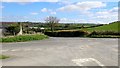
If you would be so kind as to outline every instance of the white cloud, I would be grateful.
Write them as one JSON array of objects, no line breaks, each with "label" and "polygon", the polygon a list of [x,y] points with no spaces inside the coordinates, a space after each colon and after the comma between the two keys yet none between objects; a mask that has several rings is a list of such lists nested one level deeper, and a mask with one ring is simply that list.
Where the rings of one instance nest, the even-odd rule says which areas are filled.
[{"label": "white cloud", "polygon": [[[79,17],[76,17],[79,19],[71,19],[65,18],[61,18],[61,22],[60,20],[61,24],[62,22],[66,23],[70,22],[68,23],[75,23],[73,22],[78,23],[97,23],[106,24],[116,21],[118,21],[118,7],[114,7],[108,10],[109,9],[105,10],[104,10],[97,12],[90,12],[92,11],[81,13]],[[83,18],[83,15],[85,19],[81,19]]]},{"label": "white cloud", "polygon": [[61,0],[61,2],[60,0],[58,4],[63,5],[68,5],[73,3],[69,0]]},{"label": "white cloud", "polygon": [[0,8],[1,9],[3,9],[5,7],[1,5]]},{"label": "white cloud", "polygon": [[81,10],[81,11],[85,10],[89,10],[94,8],[98,8],[105,7],[107,5],[105,3],[96,1],[88,1],[84,2],[80,2],[73,4],[67,5],[57,9],[57,10],[62,11],[72,11]]},{"label": "white cloud", "polygon": [[118,17],[117,14],[118,16],[118,8],[114,7],[111,9],[106,11],[96,12],[96,15],[102,18],[102,17],[105,18],[113,18],[113,16]]},{"label": "white cloud", "polygon": [[0,0],[0,2],[58,2],[58,0]]},{"label": "white cloud", "polygon": [[50,13],[55,15],[56,13],[57,12],[52,12]]},{"label": "white cloud", "polygon": [[42,11],[40,12],[47,12],[51,14],[54,14],[55,16],[56,12],[51,9],[44,8],[40,10]]},{"label": "white cloud", "polygon": [[99,11],[101,12],[96,12],[97,15],[109,15],[109,11]]},{"label": "white cloud", "polygon": [[38,13],[36,12],[33,12],[29,14],[33,15],[38,15]]},{"label": "white cloud", "polygon": [[115,7],[111,9],[110,12],[118,12],[119,7],[118,9],[118,7]]},{"label": "white cloud", "polygon": [[50,11],[46,8],[44,8],[40,10],[42,11],[40,12],[46,12]]},{"label": "white cloud", "polygon": [[105,23],[109,23],[114,21],[118,21],[118,8],[117,7],[113,7],[112,9],[105,11],[96,12],[94,15],[95,16],[91,16],[95,19],[98,20],[102,20],[104,24]]},{"label": "white cloud", "polygon": [[79,10],[79,8],[75,5],[69,5],[56,9],[59,11],[68,11]]},{"label": "white cloud", "polygon": [[105,3],[96,1],[87,1],[85,2],[78,2],[76,5],[82,10],[89,10],[93,8],[98,8],[105,7],[107,5]]},{"label": "white cloud", "polygon": [[65,18],[61,18],[60,21],[62,23],[79,23],[83,22],[83,19],[78,19],[80,18],[76,19]]},{"label": "white cloud", "polygon": [[60,23],[96,23],[94,24],[102,23],[102,21],[95,20],[91,20],[79,19],[80,18],[76,19],[72,19],[66,18],[61,18],[60,21]]}]

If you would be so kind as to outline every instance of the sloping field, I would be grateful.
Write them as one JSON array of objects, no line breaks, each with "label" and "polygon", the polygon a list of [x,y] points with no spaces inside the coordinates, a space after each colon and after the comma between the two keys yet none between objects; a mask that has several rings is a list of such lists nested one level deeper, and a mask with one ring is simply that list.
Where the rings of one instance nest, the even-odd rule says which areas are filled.
[{"label": "sloping field", "polygon": [[84,29],[91,32],[94,31],[109,31],[120,32],[119,30],[120,30],[119,24],[120,26],[120,21],[118,22],[116,22],[108,24],[102,26],[90,28]]}]

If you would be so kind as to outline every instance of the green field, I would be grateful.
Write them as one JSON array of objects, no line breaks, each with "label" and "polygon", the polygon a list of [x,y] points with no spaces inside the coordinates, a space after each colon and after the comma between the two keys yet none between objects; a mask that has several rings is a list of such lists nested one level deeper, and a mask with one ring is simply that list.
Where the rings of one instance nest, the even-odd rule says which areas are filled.
[{"label": "green field", "polygon": [[108,31],[120,32],[120,31],[119,31],[120,27],[117,26],[120,25],[120,22],[113,22],[115,23],[108,24],[101,26],[90,28],[84,28],[83,30],[91,32],[94,31]]}]

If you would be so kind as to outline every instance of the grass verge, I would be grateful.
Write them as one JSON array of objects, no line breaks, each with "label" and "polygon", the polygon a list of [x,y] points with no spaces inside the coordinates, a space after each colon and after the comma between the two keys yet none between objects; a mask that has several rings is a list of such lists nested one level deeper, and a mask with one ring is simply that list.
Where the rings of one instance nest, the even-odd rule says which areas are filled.
[{"label": "grass verge", "polygon": [[1,42],[22,42],[36,40],[42,40],[47,38],[49,37],[43,34],[34,34],[32,35],[23,35],[10,37],[1,38],[0,41]]},{"label": "grass verge", "polygon": [[90,36],[90,38],[120,38],[120,36],[116,35],[94,35]]},{"label": "grass verge", "polygon": [[9,58],[9,56],[1,55],[0,54],[0,59],[4,59]]}]

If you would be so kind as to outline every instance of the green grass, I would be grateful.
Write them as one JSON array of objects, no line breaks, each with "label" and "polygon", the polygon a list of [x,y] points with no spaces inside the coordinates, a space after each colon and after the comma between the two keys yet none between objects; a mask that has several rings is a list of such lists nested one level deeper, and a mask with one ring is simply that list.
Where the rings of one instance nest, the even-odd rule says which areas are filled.
[{"label": "green grass", "polygon": [[9,58],[9,56],[1,55],[0,54],[0,59],[4,59]]},{"label": "green grass", "polygon": [[22,42],[36,40],[42,40],[47,38],[49,37],[43,34],[34,34],[32,35],[23,35],[10,37],[1,38],[0,42],[1,41],[2,42]]},{"label": "green grass", "polygon": [[120,38],[120,36],[116,35],[94,35],[90,36],[90,38]]},{"label": "green grass", "polygon": [[116,21],[118,22],[113,22],[109,24],[106,24],[102,26],[98,26],[89,28],[83,28],[78,30],[82,30],[85,31],[89,33],[88,37],[101,38],[120,38],[120,27],[117,27],[120,25],[120,21]]},{"label": "green grass", "polygon": [[90,33],[89,37],[98,38],[120,38],[120,30],[119,32],[120,28],[120,27],[118,27],[120,24],[120,22],[114,22],[110,24],[108,24],[101,26],[91,28],[87,28],[81,29],[87,31]]},{"label": "green grass", "polygon": [[111,31],[118,32],[118,30],[120,33],[120,31],[119,31],[120,27],[118,29],[118,25],[120,25],[120,22],[116,22],[114,23],[108,24],[101,26],[90,28],[82,29],[90,32],[95,31]]}]

